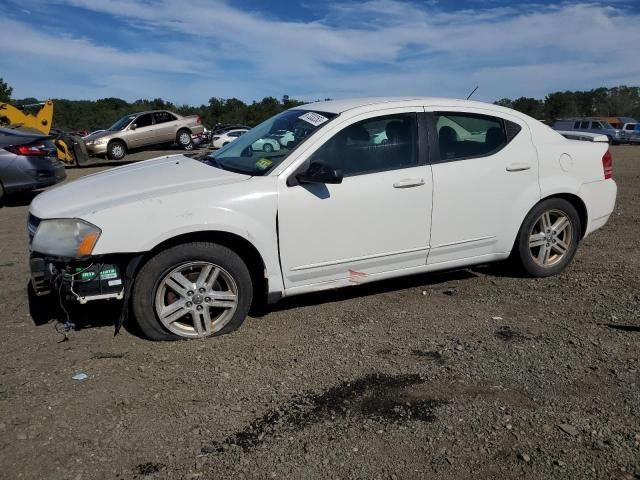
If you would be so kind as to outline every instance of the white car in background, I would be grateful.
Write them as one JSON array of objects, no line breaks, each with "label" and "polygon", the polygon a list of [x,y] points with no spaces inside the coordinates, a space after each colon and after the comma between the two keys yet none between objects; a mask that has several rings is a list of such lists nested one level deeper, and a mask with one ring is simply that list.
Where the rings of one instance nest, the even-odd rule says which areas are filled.
[{"label": "white car in background", "polygon": [[270,153],[276,151],[278,151],[282,148],[278,140],[273,138],[261,138],[252,144],[253,150],[262,151],[266,153]]},{"label": "white car in background", "polygon": [[[273,302],[285,297],[402,276],[504,260],[512,256],[531,277],[557,275],[570,264],[582,239],[606,223],[614,208],[617,188],[612,176],[612,159],[607,143],[570,140],[540,122],[516,111],[480,102],[433,98],[372,98],[320,102],[296,107],[270,118],[219,151],[194,159],[181,155],[166,156],[88,176],[38,195],[31,203],[29,221],[32,284],[37,294],[51,293],[81,304],[104,298],[123,299],[122,315],[116,321],[116,329],[130,308],[143,334],[154,340],[206,337],[230,332],[241,326],[253,302]],[[267,158],[251,146],[282,128],[297,133],[296,147]],[[388,141],[375,143],[375,135],[384,129]]]},{"label": "white car in background", "polygon": [[295,135],[292,131],[286,130],[276,130],[272,135],[272,139],[273,138],[277,139],[282,147],[288,147],[295,142]]},{"label": "white car in background", "polygon": [[229,131],[218,134],[212,137],[212,147],[217,149],[222,147],[234,141],[248,131],[247,129],[234,129]]}]

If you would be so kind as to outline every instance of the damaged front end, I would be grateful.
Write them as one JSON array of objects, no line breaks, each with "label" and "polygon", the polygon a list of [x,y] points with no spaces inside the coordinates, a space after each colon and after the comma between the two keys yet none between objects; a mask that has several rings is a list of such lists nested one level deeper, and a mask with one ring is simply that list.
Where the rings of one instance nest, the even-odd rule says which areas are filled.
[{"label": "damaged front end", "polygon": [[90,301],[111,299],[122,300],[124,296],[124,282],[122,274],[122,267],[117,263],[113,263],[104,259],[70,260],[41,256],[37,254],[32,254],[30,259],[31,275],[31,283],[36,295],[41,296],[55,292],[68,301],[75,301],[81,304],[85,304]]},{"label": "damaged front end", "polygon": [[[58,297],[60,305],[78,304],[83,305],[96,300],[124,300],[119,318],[114,320],[117,333],[127,316],[127,301],[133,282],[133,275],[141,258],[140,254],[120,254],[92,256],[91,252],[100,234],[99,228],[85,222],[77,220],[52,221],[39,219],[30,214],[28,223],[31,281],[34,293],[38,296],[53,295]],[[49,242],[43,242],[42,235],[43,224],[67,222],[73,224],[62,227],[60,225],[48,226]],[[70,244],[66,251],[58,246],[66,242]],[[69,232],[79,238],[68,242]]]}]

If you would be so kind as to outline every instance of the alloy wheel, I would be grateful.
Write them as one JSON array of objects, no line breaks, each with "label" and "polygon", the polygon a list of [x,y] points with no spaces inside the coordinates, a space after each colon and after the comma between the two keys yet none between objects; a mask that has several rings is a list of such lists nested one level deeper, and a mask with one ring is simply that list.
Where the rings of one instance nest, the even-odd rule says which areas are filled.
[{"label": "alloy wheel", "polygon": [[529,250],[532,258],[536,264],[545,267],[550,267],[560,262],[569,251],[573,241],[573,226],[571,220],[567,214],[559,210],[554,210],[545,211],[534,224],[529,236]]},{"label": "alloy wheel", "polygon": [[231,320],[238,305],[238,288],[235,280],[228,272],[219,266],[209,262],[200,261],[186,263],[174,268],[167,273],[157,285],[155,295],[155,311],[160,321],[165,328],[176,335],[189,338],[210,336],[220,330]]}]

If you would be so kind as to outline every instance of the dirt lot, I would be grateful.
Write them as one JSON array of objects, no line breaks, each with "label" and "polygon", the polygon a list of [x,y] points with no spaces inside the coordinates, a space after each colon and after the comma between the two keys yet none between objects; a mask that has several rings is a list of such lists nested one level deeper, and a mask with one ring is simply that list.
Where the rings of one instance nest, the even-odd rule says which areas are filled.
[{"label": "dirt lot", "polygon": [[[618,206],[608,225],[585,240],[569,270],[559,277],[539,280],[520,278],[502,266],[487,266],[436,275],[424,275],[335,292],[305,296],[282,303],[261,318],[250,318],[238,332],[219,339],[171,343],[150,343],[127,331],[113,336],[114,308],[103,306],[89,310],[65,342],[52,321],[37,326],[30,315],[26,291],[28,276],[25,222],[28,199],[12,199],[0,212],[0,307],[5,331],[0,340],[0,477],[10,479],[217,478],[418,478],[443,479],[519,478],[640,479],[640,214],[640,147],[613,147],[616,180],[619,187]],[[101,169],[69,170],[72,179]],[[79,371],[89,376],[82,382],[71,379]]]}]

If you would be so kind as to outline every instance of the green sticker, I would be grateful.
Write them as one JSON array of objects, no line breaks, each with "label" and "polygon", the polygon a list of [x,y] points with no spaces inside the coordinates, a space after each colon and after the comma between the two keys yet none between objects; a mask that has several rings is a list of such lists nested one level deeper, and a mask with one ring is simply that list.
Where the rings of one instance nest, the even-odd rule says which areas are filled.
[{"label": "green sticker", "polygon": [[269,168],[272,164],[273,162],[270,160],[266,158],[261,158],[263,159],[258,160],[255,165],[261,170],[265,170]]}]

